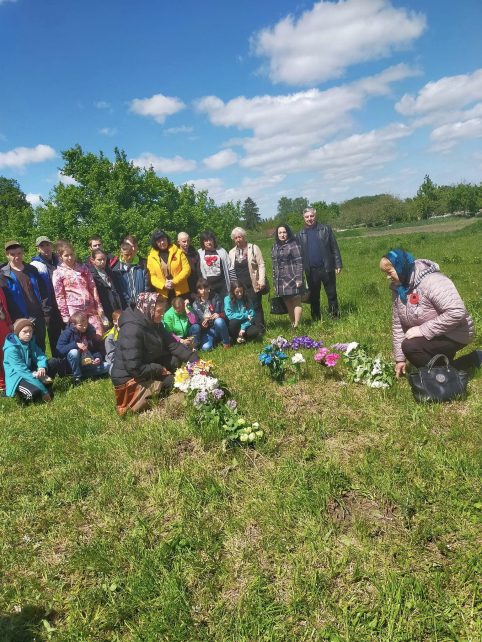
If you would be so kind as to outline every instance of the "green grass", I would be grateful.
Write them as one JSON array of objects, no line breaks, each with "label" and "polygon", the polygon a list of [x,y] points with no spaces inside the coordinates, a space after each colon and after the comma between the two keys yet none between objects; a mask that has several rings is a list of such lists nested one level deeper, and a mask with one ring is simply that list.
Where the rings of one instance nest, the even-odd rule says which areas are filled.
[{"label": "green grass", "polygon": [[[309,359],[306,378],[298,384],[278,386],[270,381],[255,359],[262,343],[212,353],[219,375],[228,383],[246,415],[261,422],[267,437],[255,450],[236,448],[224,452],[219,442],[186,422],[183,401],[173,396],[162,407],[137,417],[117,418],[110,381],[90,382],[72,389],[65,380],[57,382],[54,404],[23,408],[10,400],[1,400],[0,459],[0,641],[170,642],[387,641],[481,641],[482,635],[480,604],[480,458],[481,376],[470,381],[468,400],[437,406],[416,405],[405,380],[386,392],[348,384]],[[471,313],[481,328],[480,222],[466,230],[448,234],[417,233],[412,236],[340,239],[345,266],[338,283],[343,319],[311,324],[307,308],[302,332],[327,342],[357,340],[390,356],[390,301],[385,280],[377,268],[379,257],[390,247],[402,243],[416,254],[436,260],[455,281]],[[286,320],[271,318],[267,337],[292,336]],[[262,247],[268,257],[269,242]]]}]

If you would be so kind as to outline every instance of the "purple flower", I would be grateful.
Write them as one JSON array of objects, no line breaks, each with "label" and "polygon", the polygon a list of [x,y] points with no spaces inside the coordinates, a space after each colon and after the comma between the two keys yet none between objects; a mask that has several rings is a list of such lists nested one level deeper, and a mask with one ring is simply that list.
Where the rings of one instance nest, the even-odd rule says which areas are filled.
[{"label": "purple flower", "polygon": [[196,395],[194,399],[194,405],[198,407],[208,402],[208,392],[206,391],[201,391],[196,394]]},{"label": "purple flower", "polygon": [[304,349],[315,349],[323,346],[323,341],[317,341],[308,336],[304,335],[297,337],[293,338],[291,342],[290,347],[295,350]]},{"label": "purple flower", "polygon": [[330,346],[334,349],[344,353],[347,349],[349,344],[347,343],[337,343]]},{"label": "purple flower", "polygon": [[233,399],[229,399],[226,404],[229,409],[233,411],[237,408],[237,402]]},{"label": "purple flower", "polygon": [[216,388],[212,390],[212,395],[216,400],[220,400],[224,395],[224,391],[223,390],[219,388]]}]

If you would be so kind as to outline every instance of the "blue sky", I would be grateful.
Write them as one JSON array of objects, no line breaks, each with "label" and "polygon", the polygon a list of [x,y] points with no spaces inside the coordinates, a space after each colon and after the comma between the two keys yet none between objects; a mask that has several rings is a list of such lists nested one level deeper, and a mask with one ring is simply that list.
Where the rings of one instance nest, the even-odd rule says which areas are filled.
[{"label": "blue sky", "polygon": [[255,199],[264,217],[274,215],[279,197],[305,196],[310,200],[342,201],[354,196],[387,192],[403,197],[413,195],[427,172],[437,184],[482,181],[482,1],[466,0],[456,3],[445,0],[352,0],[325,2],[186,0],[175,4],[154,0],[47,0],[0,0],[0,175],[16,178],[34,205],[60,180],[61,151],[79,143],[85,150],[110,154],[117,145],[139,166],[151,166],[178,185],[189,182],[207,191],[217,201]]}]

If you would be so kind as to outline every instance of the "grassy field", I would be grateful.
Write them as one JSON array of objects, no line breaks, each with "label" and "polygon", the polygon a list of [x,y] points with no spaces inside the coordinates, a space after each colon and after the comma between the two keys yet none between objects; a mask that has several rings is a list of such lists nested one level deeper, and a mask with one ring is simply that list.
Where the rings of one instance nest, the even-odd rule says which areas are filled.
[{"label": "grassy field", "polygon": [[[21,409],[13,400],[0,400],[0,578],[0,641],[143,642],[420,641],[482,641],[479,583],[482,500],[480,494],[481,452],[480,428],[482,379],[479,373],[470,383],[468,400],[437,406],[416,405],[404,380],[386,392],[344,383],[342,374],[328,373],[308,357],[307,376],[299,384],[279,386],[271,382],[255,358],[263,343],[212,352],[218,374],[228,383],[248,418],[260,420],[267,438],[254,449],[221,449],[221,441],[186,422],[183,401],[177,395],[144,415],[121,420],[115,414],[112,387],[106,379],[71,389],[66,381],[57,382],[54,404]],[[345,268],[338,280],[342,319],[311,324],[307,308],[301,333],[328,342],[355,340],[390,356],[390,302],[386,281],[378,270],[378,259],[389,247],[402,244],[420,257],[435,259],[456,284],[481,331],[481,221],[464,230],[443,234],[424,231],[410,236],[340,239]],[[270,318],[267,337],[293,336],[286,320]]]}]

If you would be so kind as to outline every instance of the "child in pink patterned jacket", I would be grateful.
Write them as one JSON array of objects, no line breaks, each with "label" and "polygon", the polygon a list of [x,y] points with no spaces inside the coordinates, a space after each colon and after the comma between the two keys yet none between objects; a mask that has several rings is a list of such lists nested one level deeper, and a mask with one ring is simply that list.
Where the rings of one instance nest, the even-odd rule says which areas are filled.
[{"label": "child in pink patterned jacket", "polygon": [[62,262],[53,274],[53,284],[56,300],[63,320],[66,324],[75,312],[85,312],[88,316],[88,321],[95,329],[97,333],[101,338],[109,324],[105,316],[92,275],[87,267],[76,262],[76,256],[72,245],[65,242],[60,242],[57,249]]}]

